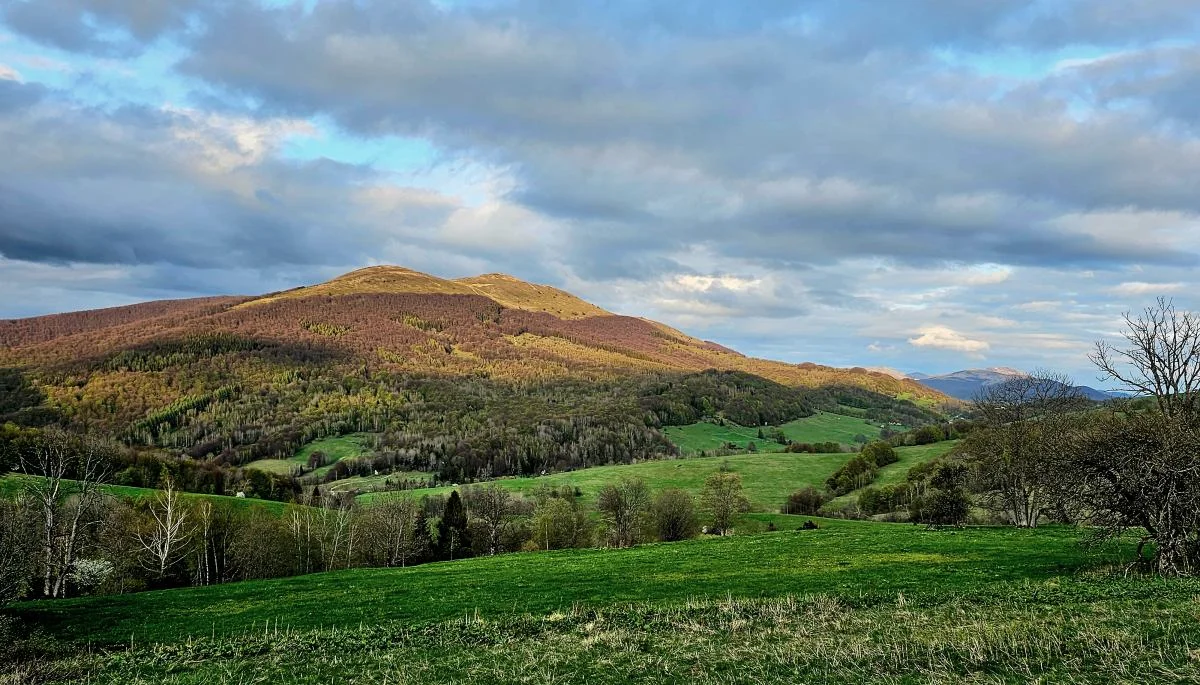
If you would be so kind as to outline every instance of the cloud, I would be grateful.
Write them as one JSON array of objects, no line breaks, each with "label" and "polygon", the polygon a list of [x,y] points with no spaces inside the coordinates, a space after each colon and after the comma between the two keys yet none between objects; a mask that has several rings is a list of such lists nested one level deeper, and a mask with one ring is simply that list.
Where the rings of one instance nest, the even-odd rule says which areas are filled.
[{"label": "cloud", "polygon": [[19,72],[13,68],[4,64],[0,64],[0,80],[4,80],[20,82],[23,80]]},{"label": "cloud", "polygon": [[971,339],[948,327],[938,325],[919,328],[920,336],[908,339],[910,344],[917,347],[930,348],[962,352],[974,357],[982,358],[982,353],[990,350],[991,346],[987,341]]},{"label": "cloud", "polygon": [[[1149,297],[1169,285],[1181,299],[1194,292],[1200,252],[1200,98],[1196,5],[1189,0],[999,0],[995,2],[774,0],[753,3],[647,0],[593,4],[521,0],[457,3],[423,0],[296,3],[202,0],[0,0],[1,21],[13,54],[63,66],[55,75],[5,54],[26,80],[0,77],[0,254],[11,264],[35,265],[47,271],[20,270],[46,308],[72,308],[78,291],[48,289],[78,269],[112,274],[92,281],[119,298],[210,292],[216,283],[250,292],[309,282],[370,261],[392,261],[450,276],[501,270],[569,287],[611,309],[659,317],[746,349],[793,359],[853,363],[872,344],[908,368],[934,364],[947,351],[996,357],[1016,366],[1080,365],[1077,344],[1119,329],[1119,298]],[[397,141],[431,151],[414,159],[384,152]],[[914,321],[931,325],[909,339]]]},{"label": "cloud", "polygon": [[1165,283],[1154,283],[1135,281],[1122,283],[1106,290],[1111,293],[1123,296],[1135,296],[1139,297],[1153,295],[1163,295],[1178,292],[1187,287],[1183,282]]},{"label": "cloud", "polygon": [[126,55],[138,52],[166,32],[184,29],[189,17],[204,6],[203,0],[37,0],[33,2],[6,0],[0,3],[0,16],[8,27],[25,36],[62,50],[99,55]]}]

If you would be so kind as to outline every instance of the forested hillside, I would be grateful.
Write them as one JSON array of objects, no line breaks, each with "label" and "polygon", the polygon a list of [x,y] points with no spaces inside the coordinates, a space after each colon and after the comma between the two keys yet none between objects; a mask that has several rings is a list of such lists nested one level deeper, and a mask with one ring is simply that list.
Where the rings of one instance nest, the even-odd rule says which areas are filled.
[{"label": "forested hillside", "polygon": [[451,482],[640,460],[676,452],[659,428],[716,417],[749,426],[781,423],[842,405],[864,410],[876,420],[917,425],[935,418],[929,408],[946,398],[913,382],[871,372],[754,359],[650,321],[614,315],[559,290],[493,274],[454,282],[396,267],[372,267],[318,285],[255,298],[206,298],[0,322],[0,420],[30,426],[52,424],[109,437],[127,446],[116,480],[129,485],[154,486],[161,476],[163,459],[186,489],[224,494],[238,488],[256,496],[287,499],[297,488],[282,475],[241,472],[240,467],[260,459],[288,459],[315,439],[354,432],[372,435],[373,457],[339,467],[334,477],[417,470]]}]

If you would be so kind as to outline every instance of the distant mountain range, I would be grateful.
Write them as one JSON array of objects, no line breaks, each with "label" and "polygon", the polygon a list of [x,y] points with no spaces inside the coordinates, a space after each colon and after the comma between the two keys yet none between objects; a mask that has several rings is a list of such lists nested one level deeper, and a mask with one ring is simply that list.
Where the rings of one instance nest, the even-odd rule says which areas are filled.
[{"label": "distant mountain range", "polygon": [[[905,378],[914,380],[925,386],[960,400],[972,400],[987,386],[1003,382],[1012,378],[1027,376],[1026,372],[1007,367],[994,367],[982,369],[969,369],[936,375],[914,372],[907,373],[884,367],[876,367],[869,370],[899,378]],[[1120,393],[1104,391],[1087,386],[1075,386],[1087,398],[1096,401],[1105,401],[1124,395]]]}]

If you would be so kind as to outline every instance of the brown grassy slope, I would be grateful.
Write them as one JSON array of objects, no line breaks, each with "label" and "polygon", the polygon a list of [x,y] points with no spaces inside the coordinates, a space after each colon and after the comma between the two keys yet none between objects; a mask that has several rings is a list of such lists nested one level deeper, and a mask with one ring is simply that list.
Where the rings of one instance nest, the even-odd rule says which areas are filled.
[{"label": "brown grassy slope", "polygon": [[470,287],[476,293],[489,298],[507,308],[548,313],[562,319],[579,319],[588,317],[612,315],[610,313],[569,293],[550,286],[529,283],[506,274],[486,274],[468,278],[458,279],[454,282]]},{"label": "brown grassy slope", "polygon": [[292,358],[345,364],[347,371],[364,368],[455,376],[468,375],[517,380],[570,377],[592,380],[655,371],[691,372],[712,369],[744,371],[791,386],[853,385],[885,394],[939,402],[945,397],[917,383],[859,369],[839,369],[813,364],[791,364],[751,358],[648,320],[611,314],[556,289],[524,283],[511,277],[494,275],[451,281],[396,267],[372,267],[322,284],[256,299],[218,298],[157,303],[0,323],[0,363],[58,367],[105,360],[124,350],[202,334],[225,333],[284,349]]}]

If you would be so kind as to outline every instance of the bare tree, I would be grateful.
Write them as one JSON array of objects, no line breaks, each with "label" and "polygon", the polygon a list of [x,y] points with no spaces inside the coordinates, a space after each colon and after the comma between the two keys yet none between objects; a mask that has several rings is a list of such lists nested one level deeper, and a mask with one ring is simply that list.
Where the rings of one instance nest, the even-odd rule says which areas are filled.
[{"label": "bare tree", "polygon": [[628,547],[637,543],[640,539],[650,501],[649,491],[643,480],[625,478],[615,484],[610,484],[601,489],[597,502],[597,507],[608,530],[610,544],[617,547]]},{"label": "bare tree", "polygon": [[42,594],[47,597],[65,596],[67,576],[76,557],[81,533],[90,526],[98,523],[98,503],[101,496],[100,485],[107,475],[111,463],[98,441],[89,438],[75,440],[60,431],[49,430],[29,449],[20,451],[19,464],[21,472],[32,477],[26,480],[23,488],[27,497],[40,512]]},{"label": "bare tree", "polygon": [[464,489],[464,498],[469,512],[473,517],[482,522],[487,541],[488,555],[494,555],[501,551],[501,537],[505,523],[509,520],[513,507],[513,496],[504,488],[493,483],[485,486]]},{"label": "bare tree", "polygon": [[[1166,575],[1193,575],[1200,571],[1200,404],[1196,403],[1200,386],[1200,322],[1194,313],[1177,311],[1170,301],[1162,299],[1137,317],[1125,315],[1127,348],[1119,349],[1101,341],[1091,359],[1106,376],[1123,384],[1124,388],[1152,399],[1148,411],[1135,401],[1094,416],[1075,434],[1070,456],[1070,489],[1091,512],[1091,519],[1115,536],[1132,527],[1144,533],[1138,555],[1153,571]],[[1154,554],[1148,559],[1141,558],[1149,542]]]},{"label": "bare tree", "polygon": [[1124,314],[1126,347],[1118,348],[1104,341],[1098,341],[1090,358],[1106,379],[1118,382],[1123,390],[1137,395],[1153,397],[1159,412],[1167,419],[1197,416],[1200,399],[1200,317],[1189,311],[1177,311],[1171,299],[1159,298],[1154,306],[1148,307],[1136,319],[1129,313]]},{"label": "bare tree", "polygon": [[142,562],[145,569],[157,574],[157,578],[163,578],[171,567],[186,555],[192,530],[189,525],[189,512],[174,485],[173,479],[166,477],[162,489],[158,491],[149,506],[149,512],[152,520],[147,531],[137,531],[136,537],[145,555]]},{"label": "bare tree", "polygon": [[369,557],[387,567],[403,567],[424,551],[424,536],[419,534],[418,526],[420,503],[410,496],[405,496],[394,499],[389,499],[365,509],[362,522],[367,542],[370,546]]},{"label": "bare tree", "polygon": [[983,388],[973,402],[973,410],[984,425],[964,440],[963,452],[976,471],[981,505],[1005,517],[1017,527],[1035,528],[1047,510],[1054,508],[1063,509],[1061,482],[1063,443],[1066,434],[1064,422],[1091,403],[1066,375],[1040,371],[1032,375],[1014,378]]}]

